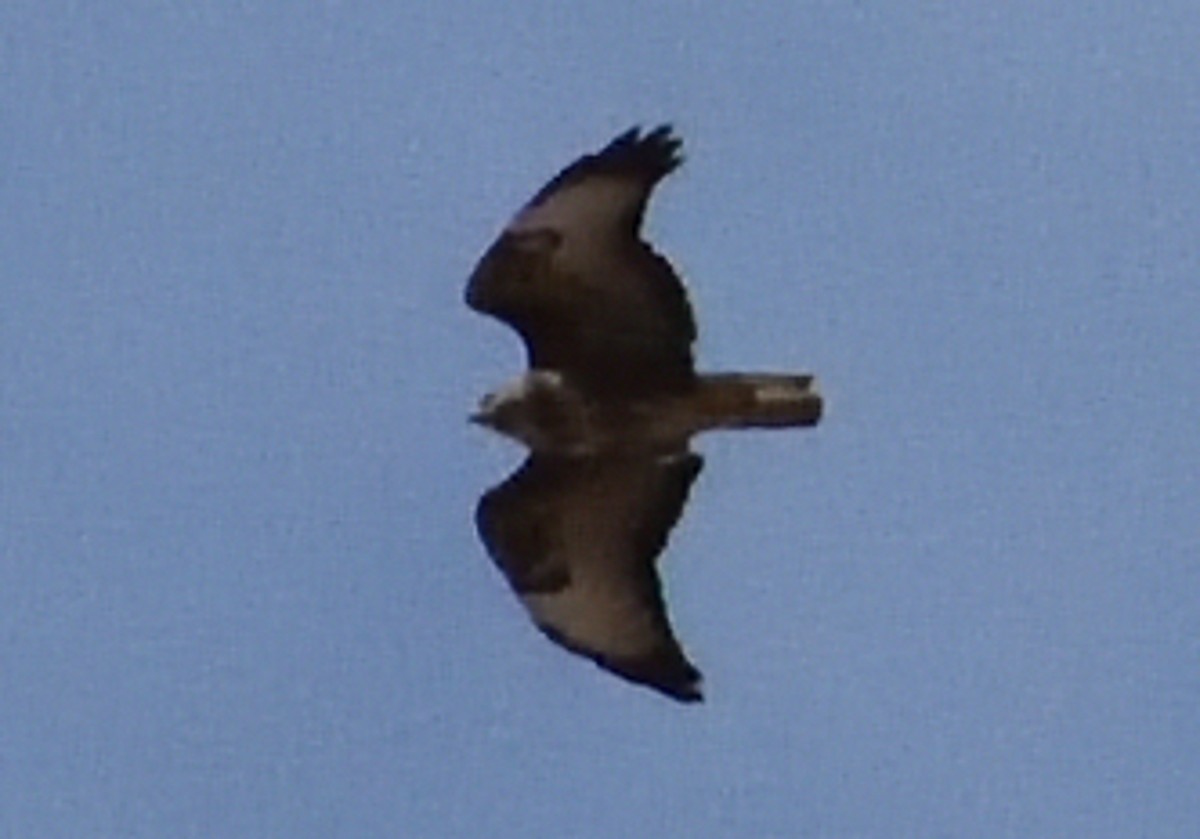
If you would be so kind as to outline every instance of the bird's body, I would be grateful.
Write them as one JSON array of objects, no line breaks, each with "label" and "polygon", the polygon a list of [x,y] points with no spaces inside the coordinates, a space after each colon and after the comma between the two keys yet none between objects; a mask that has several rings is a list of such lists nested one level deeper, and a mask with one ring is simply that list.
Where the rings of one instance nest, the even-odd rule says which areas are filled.
[{"label": "bird's body", "polygon": [[597,398],[553,370],[533,370],[488,396],[472,419],[518,441],[534,451],[575,456],[599,456],[634,452],[663,454],[685,451],[694,435],[711,430],[742,428],[785,428],[816,424],[823,406],[811,376],[783,374],[707,374],[694,376],[684,386],[658,393],[636,393],[623,398]]},{"label": "bird's body", "polygon": [[517,381],[485,397],[473,419],[525,444],[531,454],[519,471],[482,497],[476,519],[485,545],[536,624],[549,638],[616,674],[686,702],[700,700],[700,673],[687,659],[670,629],[655,563],[683,509],[690,486],[702,468],[702,459],[689,450],[694,435],[711,429],[815,426],[823,403],[810,374],[697,374],[692,356],[697,327],[685,290],[670,264],[639,236],[651,188],[680,164],[680,142],[665,125],[646,134],[630,129],[597,153],[581,157],[548,182],[514,218],[480,260],[466,287],[467,304],[514,327],[527,347],[529,371]]}]

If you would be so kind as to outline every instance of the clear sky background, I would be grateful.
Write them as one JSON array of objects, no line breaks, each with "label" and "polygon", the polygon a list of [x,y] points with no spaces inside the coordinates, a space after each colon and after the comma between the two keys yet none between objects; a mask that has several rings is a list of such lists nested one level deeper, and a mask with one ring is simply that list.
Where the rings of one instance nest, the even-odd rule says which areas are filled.
[{"label": "clear sky background", "polygon": [[[702,4],[698,3],[8,2],[0,11],[0,837],[769,836],[1196,837],[1200,828],[1200,8],[1192,1]],[[518,465],[520,450],[464,421],[480,393],[517,373],[524,359],[516,337],[461,305],[464,278],[509,214],[562,165],[633,124],[669,121],[685,136],[689,163],[659,191],[648,229],[686,277],[700,318],[699,358],[709,367],[817,370],[829,399],[827,421],[813,433],[713,436],[698,443],[708,463],[664,560],[676,628],[706,676],[708,703],[684,708],[557,650],[532,629],[474,536],[475,498]]]}]

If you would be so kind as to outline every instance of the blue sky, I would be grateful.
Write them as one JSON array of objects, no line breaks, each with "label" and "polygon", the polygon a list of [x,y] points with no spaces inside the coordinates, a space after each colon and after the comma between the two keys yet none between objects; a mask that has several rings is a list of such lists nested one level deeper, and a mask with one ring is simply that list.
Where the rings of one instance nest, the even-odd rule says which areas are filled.
[{"label": "blue sky", "polygon": [[[1200,8],[1191,2],[783,4],[767,9],[681,3],[500,4],[47,2],[14,1],[0,8],[0,254],[0,835],[17,837],[508,836],[1195,836],[1200,829],[1200,441],[1200,144]],[[524,358],[515,337],[460,304],[464,277],[507,216],[560,166],[633,124],[668,120],[685,136],[689,163],[659,190],[648,230],[687,279],[700,322],[705,367],[817,370],[830,403],[826,422],[813,433],[713,436],[698,444],[708,463],[663,562],[677,631],[706,676],[707,704],[682,708],[555,650],[531,628],[477,542],[470,522],[476,497],[519,463],[520,451],[464,421],[479,394],[517,372]]]}]

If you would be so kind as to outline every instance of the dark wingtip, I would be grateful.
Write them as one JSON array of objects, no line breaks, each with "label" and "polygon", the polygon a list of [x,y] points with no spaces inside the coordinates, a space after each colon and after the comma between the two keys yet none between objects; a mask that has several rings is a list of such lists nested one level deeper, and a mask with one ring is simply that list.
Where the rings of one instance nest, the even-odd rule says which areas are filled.
[{"label": "dark wingtip", "polygon": [[685,658],[682,651],[673,646],[661,648],[645,656],[625,659],[600,656],[595,658],[597,664],[631,681],[645,685],[681,702],[692,703],[704,701],[701,686],[702,676],[700,671]]},{"label": "dark wingtip", "polygon": [[705,700],[697,675],[697,681],[671,688],[659,688],[665,693],[672,698],[686,704],[702,704]]},{"label": "dark wingtip", "polygon": [[619,135],[593,157],[597,161],[609,161],[615,166],[651,172],[657,180],[674,170],[683,162],[682,141],[674,132],[673,126],[669,123],[663,123],[644,133],[640,125],[635,125]]},{"label": "dark wingtip", "polygon": [[704,701],[701,685],[702,673],[685,658],[683,652],[676,646],[664,646],[645,655],[633,657],[614,657],[577,643],[548,624],[540,623],[536,626],[548,638],[571,652],[591,660],[599,667],[633,683],[645,686],[683,703],[698,703]]},{"label": "dark wingtip", "polygon": [[644,134],[640,126],[634,126],[619,135],[598,151],[582,156],[557,174],[531,199],[528,206],[536,206],[558,189],[589,176],[602,175],[637,178],[651,187],[683,163],[681,139],[675,135],[671,124],[664,123]]},{"label": "dark wingtip", "polygon": [[702,703],[704,698],[701,686],[701,673],[685,661],[682,672],[670,672],[666,674],[657,674],[657,678],[652,677],[646,680],[646,684],[655,688],[670,697],[684,703]]}]

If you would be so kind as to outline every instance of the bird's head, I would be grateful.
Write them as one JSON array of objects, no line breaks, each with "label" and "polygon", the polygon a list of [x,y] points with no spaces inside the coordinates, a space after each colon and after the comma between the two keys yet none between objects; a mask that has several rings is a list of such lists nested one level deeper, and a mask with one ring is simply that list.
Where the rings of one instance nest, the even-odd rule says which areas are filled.
[{"label": "bird's head", "polygon": [[564,389],[561,376],[554,372],[535,370],[495,391],[489,393],[482,398],[476,411],[469,415],[470,421],[490,428],[536,448],[542,446],[542,438],[562,423]]}]

